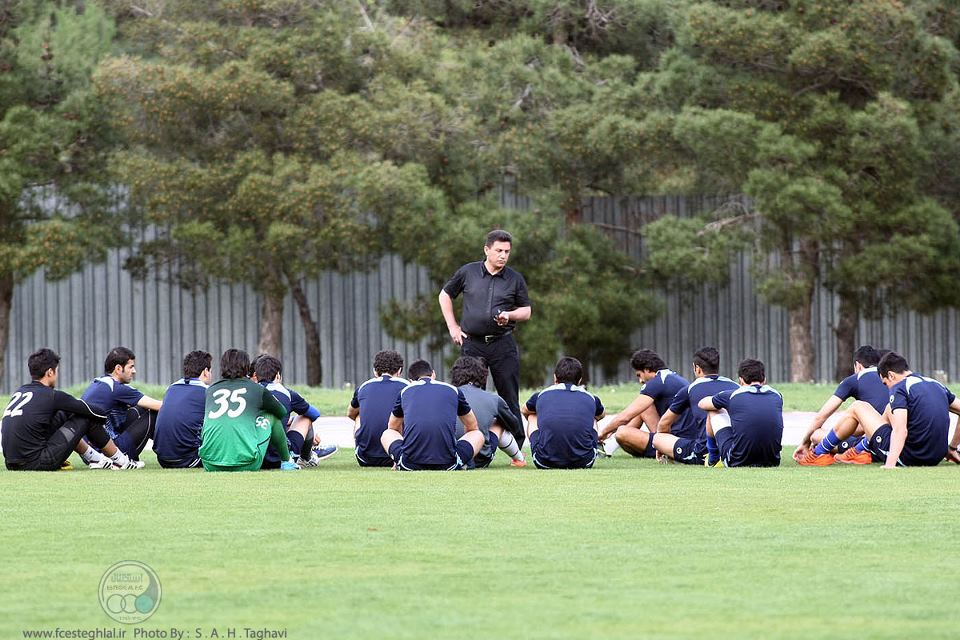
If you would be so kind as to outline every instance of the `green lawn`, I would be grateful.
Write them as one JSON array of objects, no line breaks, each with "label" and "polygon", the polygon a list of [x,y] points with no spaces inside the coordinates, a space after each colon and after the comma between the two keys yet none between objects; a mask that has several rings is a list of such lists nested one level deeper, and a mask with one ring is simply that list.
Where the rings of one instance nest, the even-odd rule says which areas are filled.
[{"label": "green lawn", "polygon": [[128,559],[144,561],[158,572],[164,593],[156,615],[128,631],[203,628],[234,629],[241,639],[244,627],[286,629],[290,638],[638,638],[823,638],[953,638],[960,623],[956,566],[960,527],[955,526],[960,470],[954,466],[886,472],[878,468],[797,468],[785,450],[783,468],[733,470],[667,466],[617,455],[587,472],[552,472],[509,468],[502,456],[486,472],[405,474],[358,468],[345,450],[318,468],[294,473],[207,474],[201,471],[162,471],[148,455],[148,469],[135,472],[0,473],[0,594],[0,638],[22,637],[22,629],[119,627],[100,610],[96,593],[101,575],[113,562]]}]

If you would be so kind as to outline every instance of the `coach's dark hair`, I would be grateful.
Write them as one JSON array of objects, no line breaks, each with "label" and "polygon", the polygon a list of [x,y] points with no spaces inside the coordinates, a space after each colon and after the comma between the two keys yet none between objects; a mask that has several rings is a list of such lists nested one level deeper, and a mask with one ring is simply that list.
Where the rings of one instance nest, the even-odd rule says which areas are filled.
[{"label": "coach's dark hair", "polygon": [[487,234],[485,244],[486,247],[492,247],[495,242],[506,242],[512,244],[513,240],[511,234],[501,229],[498,229],[491,231]]},{"label": "coach's dark hair", "polygon": [[373,364],[374,372],[378,375],[393,374],[402,369],[404,363],[403,358],[397,351],[388,349],[379,351],[374,357]]},{"label": "coach's dark hair", "polygon": [[124,367],[131,360],[135,360],[136,357],[133,351],[125,347],[120,346],[110,350],[105,359],[104,366],[104,373],[111,374],[117,365]]},{"label": "coach's dark hair", "polygon": [[861,345],[854,353],[854,361],[859,363],[863,366],[867,368],[876,366],[879,362],[880,356],[876,348],[870,345]]},{"label": "coach's dark hair", "polygon": [[693,364],[700,367],[704,374],[711,375],[719,373],[720,355],[718,350],[713,347],[704,347],[695,352],[693,360]]},{"label": "coach's dark hair", "polygon": [[416,380],[424,376],[430,376],[434,370],[432,366],[427,360],[420,359],[413,362],[408,369],[408,375],[411,380]]},{"label": "coach's dark hair", "polygon": [[253,371],[256,375],[259,382],[273,382],[278,374],[282,373],[282,362],[277,358],[269,354],[260,354],[255,360],[253,364]]},{"label": "coach's dark hair", "polygon": [[656,372],[667,367],[660,356],[654,351],[647,349],[641,349],[633,353],[630,360],[631,365],[635,371],[640,371],[647,370]]},{"label": "coach's dark hair", "polygon": [[28,369],[32,380],[38,380],[43,378],[47,370],[57,368],[60,362],[60,358],[58,354],[49,348],[43,348],[31,354],[28,358]]},{"label": "coach's dark hair", "polygon": [[454,386],[460,386],[471,384],[482,389],[485,387],[488,374],[488,369],[483,359],[471,356],[461,356],[456,360],[451,369],[451,381]]},{"label": "coach's dark hair", "polygon": [[226,350],[221,357],[220,363],[221,377],[225,379],[238,379],[248,377],[250,368],[250,361],[248,353],[242,350],[232,348]]},{"label": "coach's dark hair", "polygon": [[555,367],[554,374],[558,383],[562,383],[579,384],[583,378],[583,367],[581,363],[578,359],[571,357],[561,357],[558,361]]},{"label": "coach's dark hair", "polygon": [[190,352],[183,358],[183,378],[198,378],[204,370],[211,368],[212,362],[212,355],[206,351],[198,350]]},{"label": "coach's dark hair", "polygon": [[754,359],[746,359],[741,361],[738,367],[738,375],[746,384],[761,383],[765,382],[765,367],[762,361]]},{"label": "coach's dark hair", "polygon": [[896,352],[892,351],[885,354],[878,364],[878,372],[880,376],[886,378],[892,372],[900,374],[910,370],[909,364],[903,356]]}]

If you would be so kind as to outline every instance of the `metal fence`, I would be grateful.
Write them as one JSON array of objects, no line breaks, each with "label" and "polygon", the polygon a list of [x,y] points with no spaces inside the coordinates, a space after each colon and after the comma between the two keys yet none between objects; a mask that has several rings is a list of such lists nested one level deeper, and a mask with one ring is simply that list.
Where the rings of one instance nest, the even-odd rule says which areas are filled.
[{"label": "metal fence", "polygon": [[[139,381],[165,384],[179,377],[182,354],[199,347],[217,355],[230,346],[256,350],[261,304],[256,294],[245,286],[218,285],[200,293],[190,293],[161,279],[134,280],[122,268],[126,251],[112,251],[104,264],[90,265],[62,282],[47,282],[39,272],[17,287],[14,295],[10,337],[2,386],[9,391],[27,378],[26,356],[40,346],[50,346],[62,354],[61,384],[68,387],[100,374],[105,353],[113,346],[124,345],[136,351]],[[729,287],[665,295],[665,312],[656,322],[633,333],[633,346],[655,348],[672,367],[687,373],[693,350],[709,344],[719,348],[724,360],[724,372],[730,374],[738,359],[756,357],[766,361],[771,382],[789,379],[788,319],[785,310],[762,303],[756,293],[747,255],[738,256],[731,264]],[[320,333],[325,386],[339,387],[369,378],[373,354],[381,348],[396,348],[408,362],[418,357],[430,358],[442,376],[444,353],[429,350],[426,341],[412,345],[387,337],[379,322],[380,306],[393,298],[410,299],[435,289],[422,269],[387,256],[372,273],[326,274],[305,286]],[[901,351],[918,372],[946,371],[952,381],[960,378],[960,313],[947,309],[929,317],[911,313],[859,324],[858,341]],[[584,202],[584,220],[603,227],[619,248],[635,259],[642,259],[641,225],[666,213],[687,215],[719,205],[718,198],[659,197],[655,198],[590,198]],[[832,329],[837,313],[838,300],[821,288],[813,305],[817,379],[831,380],[835,366],[835,340]],[[286,381],[301,385],[306,378],[305,343],[302,327],[292,299],[288,299],[284,319],[283,353]],[[600,370],[590,371],[593,384],[634,379],[625,359],[616,378],[607,381]],[[504,193],[500,200],[504,206],[526,208],[526,200]],[[528,283],[536,307],[536,282]]]}]

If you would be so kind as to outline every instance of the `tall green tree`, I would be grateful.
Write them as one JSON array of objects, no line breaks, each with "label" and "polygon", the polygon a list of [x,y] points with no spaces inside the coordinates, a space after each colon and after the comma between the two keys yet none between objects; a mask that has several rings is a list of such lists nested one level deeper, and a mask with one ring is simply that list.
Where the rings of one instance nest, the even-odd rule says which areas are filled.
[{"label": "tall green tree", "polygon": [[110,193],[102,181],[104,150],[111,136],[96,102],[89,89],[91,72],[100,58],[110,50],[115,28],[106,13],[94,2],[3,2],[0,24],[0,372],[3,367],[9,333],[11,305],[15,286],[41,268],[49,279],[64,278],[87,261],[104,257],[107,246],[122,239],[109,225]]}]

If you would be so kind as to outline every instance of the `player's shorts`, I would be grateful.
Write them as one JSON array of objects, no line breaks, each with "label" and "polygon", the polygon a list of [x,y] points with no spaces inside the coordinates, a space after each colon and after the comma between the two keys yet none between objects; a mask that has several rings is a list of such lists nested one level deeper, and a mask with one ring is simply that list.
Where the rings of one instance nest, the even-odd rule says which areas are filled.
[{"label": "player's shorts", "polygon": [[258,471],[262,468],[269,444],[269,439],[259,444],[257,451],[256,458],[251,462],[247,464],[235,466],[226,466],[210,463],[204,460],[202,464],[206,471]]},{"label": "player's shorts", "polygon": [[451,464],[420,464],[404,458],[402,448],[403,442],[399,440],[394,441],[390,446],[389,452],[392,459],[396,461],[397,469],[401,471],[439,470],[444,471],[463,470],[467,468],[467,462],[473,457],[473,447],[469,442],[458,439],[455,444],[456,450],[456,460]]},{"label": "player's shorts", "polygon": [[[499,437],[493,432],[487,433],[487,443],[475,457],[468,466],[472,468],[486,468],[490,466],[497,450],[499,445]],[[485,451],[489,451],[489,455],[486,455]]]},{"label": "player's shorts", "polygon": [[539,437],[540,433],[539,429],[530,434],[529,439],[533,461],[536,468],[545,470],[552,469],[587,469],[592,467],[596,459],[596,450],[592,451],[589,457],[560,464],[555,464],[539,445]]},{"label": "player's shorts", "polygon": [[[887,461],[892,434],[892,427],[888,424],[884,424],[878,428],[868,442],[868,449],[871,453],[875,461],[883,463]],[[913,455],[905,446],[901,453],[897,463],[898,466],[912,467],[919,466],[936,466],[942,461],[943,456],[939,457],[934,460],[928,460],[919,458]]]},{"label": "player's shorts", "polygon": [[706,448],[698,443],[698,440],[689,438],[679,438],[675,443],[673,449],[673,457],[675,461],[685,464],[698,465],[703,466],[706,453]]},{"label": "player's shorts", "polygon": [[364,467],[392,467],[394,463],[390,457],[370,456],[357,450],[355,454],[359,466]]},{"label": "player's shorts", "polygon": [[761,459],[751,458],[748,451],[738,450],[734,447],[735,441],[734,433],[732,427],[727,428],[715,429],[715,435],[723,464],[727,467],[775,467],[780,465],[780,458]]},{"label": "player's shorts", "polygon": [[177,459],[168,459],[157,456],[157,461],[162,468],[172,469],[185,468],[196,468],[202,465],[200,458],[196,456],[187,458]]},{"label": "player's shorts", "polygon": [[840,443],[837,447],[837,453],[841,454],[845,453],[848,449],[855,447],[860,440],[862,436],[851,436],[845,440]]}]

